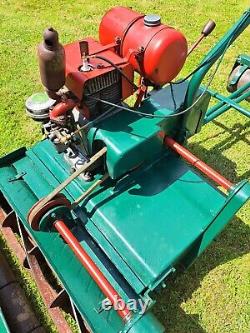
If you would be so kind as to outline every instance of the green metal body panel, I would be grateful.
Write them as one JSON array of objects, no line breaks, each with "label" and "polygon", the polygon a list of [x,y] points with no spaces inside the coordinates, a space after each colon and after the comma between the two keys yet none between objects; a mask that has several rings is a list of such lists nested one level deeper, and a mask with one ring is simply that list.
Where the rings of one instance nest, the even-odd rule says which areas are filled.
[{"label": "green metal body panel", "polygon": [[[1,168],[2,191],[8,201],[19,217],[28,231],[32,236],[58,276],[74,301],[80,311],[90,322],[92,317],[97,315],[95,309],[103,298],[103,296],[98,288],[93,282],[81,265],[75,258],[72,252],[63,242],[56,232],[36,232],[31,229],[26,221],[27,214],[31,206],[41,197],[47,194],[51,189],[59,184],[58,179],[51,174],[55,168],[55,162],[49,169],[44,165],[50,161],[43,162],[35,155],[36,147],[33,151],[29,151],[22,159],[18,160],[11,166]],[[95,332],[101,332],[103,328],[108,332],[117,332],[111,326],[123,328],[120,320],[112,310],[109,316],[112,326],[109,322],[109,318],[105,318],[106,312],[98,316],[91,327]],[[28,170],[24,180],[9,182],[9,179],[17,174],[21,168],[23,170]],[[56,166],[60,180],[66,176],[60,168]],[[84,238],[77,230],[73,230],[76,237],[82,239],[81,243],[84,244]],[[67,191],[68,198],[72,198]]]},{"label": "green metal body panel", "polygon": [[[140,115],[122,111],[109,118],[99,123],[97,127],[91,128],[88,134],[88,141],[91,148],[94,147],[96,141],[102,141],[108,148],[106,161],[109,174],[114,180],[124,174],[133,168],[146,161],[152,160],[162,152],[162,147],[161,140],[157,137],[161,128],[168,129],[172,132],[181,126],[179,117],[175,117],[171,119],[166,119],[147,117],[141,117]],[[164,116],[175,113],[173,103],[170,97],[170,91],[168,87],[154,93],[152,96],[144,100],[142,106],[137,110],[153,115]],[[184,90],[181,87],[180,96],[185,96]],[[176,99],[181,103],[181,98]]]},{"label": "green metal body panel", "polygon": [[[100,269],[125,300],[129,298],[147,297],[148,291],[152,290],[181,262],[190,264],[207,246],[240,207],[249,198],[249,191],[236,191],[228,198],[214,187],[208,184],[205,179],[194,172],[178,157],[166,150],[155,162],[134,171],[117,182],[111,180],[97,190],[75,212],[75,225],[72,231]],[[135,314],[132,322],[125,326],[115,311],[97,312],[104,295],[55,231],[32,231],[26,220],[27,213],[33,204],[69,176],[69,167],[62,157],[48,140],[39,143],[27,152],[23,149],[0,160],[0,190],[17,214],[28,231],[36,242],[79,310],[94,332],[164,332],[163,328],[149,311],[147,315]],[[72,201],[90,185],[79,178],[70,184],[63,193]]]},{"label": "green metal body panel", "polygon": [[[125,111],[119,112],[104,121],[98,122],[98,126],[92,127],[88,133],[88,140],[91,151],[96,143],[100,141],[108,148],[106,162],[109,174],[113,179],[116,179],[137,166],[145,162],[149,163],[161,155],[163,150],[161,141],[158,136],[159,131],[162,130],[172,136],[176,136],[183,141],[186,137],[188,132],[190,136],[199,131],[203,122],[203,120],[210,98],[210,94],[205,94],[201,100],[191,112],[183,118],[183,116],[167,117],[176,113],[180,109],[183,104],[189,82],[185,82],[178,85],[173,86],[173,93],[176,104],[174,106],[170,85],[160,90],[153,91],[149,97],[145,99],[137,111],[147,113],[149,117],[142,117],[138,114]],[[152,115],[163,117],[166,116],[167,118],[150,117]],[[198,95],[202,93],[202,88],[198,91]]]},{"label": "green metal body panel", "polygon": [[3,313],[0,307],[0,333],[10,333],[10,331],[6,321]]},{"label": "green metal body panel", "polygon": [[[99,333],[108,332],[129,332],[131,323],[125,327],[123,322],[114,310],[98,313],[101,302],[105,297],[86,271],[75,257],[71,250],[65,244],[56,232],[35,231],[31,229],[26,220],[27,213],[33,204],[40,198],[47,194],[62,181],[69,176],[68,166],[57,152],[49,141],[43,141],[27,152],[23,148],[16,153],[7,156],[0,161],[0,189],[6,199],[18,216],[29,233],[36,242],[44,255],[81,313],[88,323],[93,332]],[[130,291],[126,293],[126,283],[119,285],[112,272],[112,262],[102,254],[100,249],[91,239],[82,226],[84,224],[76,220],[76,225],[72,231],[84,248],[92,258],[112,284],[119,292],[125,300],[132,297],[135,298],[136,294]],[[84,182],[79,179],[71,184],[64,193],[70,200],[74,199],[81,193],[84,188]],[[153,325],[160,328],[158,332],[163,332],[163,329],[153,316],[150,316]],[[134,321],[139,320],[149,325],[147,318],[135,316]],[[25,174],[23,177],[15,176],[23,173]],[[41,154],[40,159],[37,154]]]},{"label": "green metal body panel", "polygon": [[[225,197],[218,191],[207,183],[199,176],[189,169],[178,157],[171,154],[167,154],[153,164],[131,174],[121,181],[113,188],[103,191],[90,198],[86,207],[91,220],[129,266],[144,285],[150,287],[169,272],[172,268],[201,234],[225,203]],[[92,235],[99,243],[98,234]]]}]

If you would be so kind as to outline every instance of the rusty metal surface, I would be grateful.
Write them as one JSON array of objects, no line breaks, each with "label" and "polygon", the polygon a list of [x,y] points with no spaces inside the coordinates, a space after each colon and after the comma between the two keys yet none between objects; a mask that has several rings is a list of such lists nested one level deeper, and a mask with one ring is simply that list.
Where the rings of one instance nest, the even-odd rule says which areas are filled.
[{"label": "rusty metal surface", "polygon": [[25,333],[29,333],[39,329],[39,333],[45,333],[45,331],[36,317],[23,291],[17,281],[11,269],[2,253],[0,253],[0,305],[4,314],[11,332]]},{"label": "rusty metal surface", "polygon": [[14,283],[16,282],[16,278],[14,275],[14,274],[7,263],[4,257],[0,251],[0,290],[4,288],[6,286],[12,283]]},{"label": "rusty metal surface", "polygon": [[23,263],[25,259],[25,251],[17,240],[15,236],[14,231],[17,232],[16,217],[14,212],[9,212],[11,213],[7,214],[6,215],[0,205],[0,225],[1,231],[8,245],[15,254],[20,262],[21,263]]},{"label": "rusty metal surface", "polygon": [[[57,299],[58,293],[50,284],[45,277],[43,272],[41,268],[41,260],[43,265],[47,264],[36,245],[35,245],[33,240],[31,240],[26,231],[22,228],[22,235],[24,236],[28,257],[28,261],[26,255],[25,250],[18,241],[14,233],[18,230],[18,227],[16,218],[15,213],[11,212],[7,215],[1,206],[0,209],[0,228],[3,235],[10,249],[14,252],[22,266],[25,262],[31,275],[34,279],[42,297],[47,307],[49,314],[55,325],[57,329],[58,333],[70,333],[72,332],[61,311],[58,306],[51,306],[51,304],[55,304],[55,299]],[[35,328],[29,330],[29,332],[38,333],[42,333],[41,327],[34,327]],[[3,299],[9,296],[7,292],[2,294]],[[26,331],[17,330],[12,331],[21,333]],[[51,269],[47,266],[49,271]],[[1,277],[0,280],[1,283]]]},{"label": "rusty metal surface", "polygon": [[31,254],[30,256],[29,254],[29,262],[32,268],[32,272],[34,277],[36,281],[37,286],[40,291],[45,302],[48,308],[49,313],[55,324],[57,328],[59,333],[61,332],[64,333],[71,333],[71,329],[70,329],[59,308],[60,307],[51,307],[51,305],[54,301],[57,296],[57,293],[52,289],[50,285],[46,280],[40,267],[35,255]]}]

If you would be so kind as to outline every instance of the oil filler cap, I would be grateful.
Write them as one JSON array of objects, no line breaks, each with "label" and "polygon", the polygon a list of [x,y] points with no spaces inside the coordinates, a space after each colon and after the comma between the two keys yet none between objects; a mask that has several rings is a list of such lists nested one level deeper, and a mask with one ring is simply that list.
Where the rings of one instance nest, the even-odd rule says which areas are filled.
[{"label": "oil filler cap", "polygon": [[161,17],[159,15],[155,14],[149,14],[144,17],[144,25],[147,26],[151,27],[158,26],[161,24]]}]

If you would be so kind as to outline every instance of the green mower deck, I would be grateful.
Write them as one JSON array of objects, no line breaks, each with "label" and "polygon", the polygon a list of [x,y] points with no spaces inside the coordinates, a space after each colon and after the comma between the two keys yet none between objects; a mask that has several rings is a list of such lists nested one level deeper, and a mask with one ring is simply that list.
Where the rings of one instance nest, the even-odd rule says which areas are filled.
[{"label": "green mower deck", "polygon": [[[82,210],[78,207],[74,213],[76,221],[72,231],[81,244],[111,283],[125,300],[141,297],[145,300],[160,283],[181,264],[187,266],[203,251],[250,196],[250,186],[245,181],[235,186],[227,196],[196,173],[176,155],[167,150],[160,159],[148,167],[135,171],[117,183],[115,187],[107,181],[102,187],[94,192],[82,205]],[[79,310],[94,332],[133,332],[141,323],[140,332],[149,332],[148,325],[155,325],[156,319],[149,313],[140,318],[136,315],[138,323],[125,328],[122,321],[114,310],[98,312],[104,296],[74,255],[56,232],[33,231],[26,220],[29,209],[39,199],[47,195],[55,187],[69,176],[67,165],[48,140],[44,140],[29,150],[21,149],[1,159],[0,188],[4,196],[38,246]],[[89,184],[78,178],[69,185],[63,193],[73,202]],[[159,324],[159,332],[163,330]]]}]

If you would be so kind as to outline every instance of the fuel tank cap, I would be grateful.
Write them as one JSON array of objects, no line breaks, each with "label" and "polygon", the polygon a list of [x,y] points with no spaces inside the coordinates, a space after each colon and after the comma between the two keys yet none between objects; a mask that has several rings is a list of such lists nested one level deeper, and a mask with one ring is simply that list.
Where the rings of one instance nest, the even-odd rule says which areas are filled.
[{"label": "fuel tank cap", "polygon": [[161,17],[159,15],[155,14],[149,14],[144,17],[144,25],[151,27],[155,26],[159,26],[161,23]]}]

